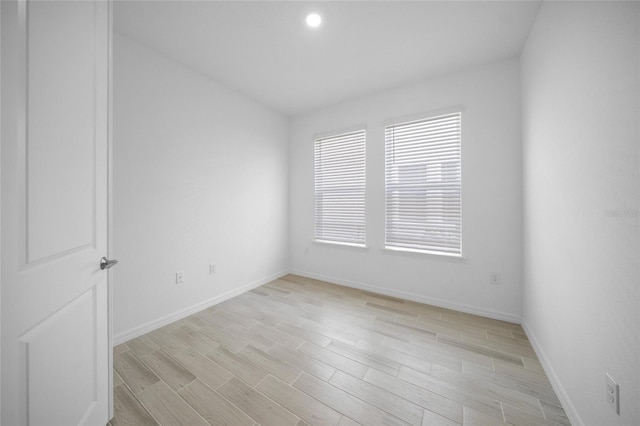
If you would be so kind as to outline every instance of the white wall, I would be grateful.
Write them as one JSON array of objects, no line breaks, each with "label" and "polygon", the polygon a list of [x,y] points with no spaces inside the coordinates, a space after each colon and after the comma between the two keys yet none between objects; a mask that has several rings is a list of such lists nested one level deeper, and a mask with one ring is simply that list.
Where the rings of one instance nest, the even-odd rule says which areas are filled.
[{"label": "white wall", "polygon": [[[640,354],[639,268],[639,180],[638,165],[639,147],[640,11],[638,2],[544,2],[522,56],[525,245],[524,254],[524,324],[574,424],[605,425],[640,425]],[[619,417],[605,403],[605,372],[609,372],[620,385],[621,413]]]},{"label": "white wall", "polygon": [[[2,64],[2,55],[0,55],[0,94],[2,94],[3,90],[7,90],[2,82]],[[2,286],[1,284],[2,280],[0,280],[0,332],[2,329],[2,300],[1,296],[2,292]],[[2,340],[0,338],[0,377],[3,377],[2,370],[2,343],[1,345]],[[0,414],[2,411],[2,386],[0,382]],[[0,51],[4,52],[6,50],[1,47],[4,39],[0,30]],[[1,29],[4,25],[1,24],[3,17],[7,14],[2,15],[2,9],[0,6],[0,27]],[[2,259],[1,247],[0,250],[0,277],[2,277],[2,272],[1,267],[2,263],[1,259]],[[2,117],[2,102],[0,98],[0,117]],[[2,235],[1,231],[2,227],[0,225],[0,243],[2,240]],[[4,135],[0,134],[0,142],[4,139]],[[2,223],[1,216],[1,205],[0,208],[0,224]],[[2,199],[1,194],[1,181],[0,184],[0,200]],[[1,154],[0,156],[0,164],[1,162]],[[1,422],[1,415],[0,420]]]},{"label": "white wall", "polygon": [[[292,118],[290,133],[290,253],[292,270],[300,274],[416,300],[428,302],[519,322],[521,311],[521,260],[522,234],[520,93],[519,66],[517,60],[513,59],[437,79],[376,94],[313,113]],[[384,250],[384,123],[390,119],[425,114],[454,106],[463,106],[462,176],[463,182],[463,247],[464,261],[456,261],[434,256],[410,254],[393,254]],[[312,243],[314,232],[314,172],[313,139],[318,134],[361,126],[367,129],[367,250]],[[491,270],[500,273],[502,283],[494,286],[488,282]]]},{"label": "white wall", "polygon": [[[114,269],[114,334],[116,343],[147,331],[187,313],[286,273],[288,267],[287,190],[287,118],[268,109],[199,74],[124,37],[116,35],[114,41],[113,171],[114,176],[114,255],[120,262]],[[184,271],[186,283],[179,285],[175,284],[175,271]],[[218,274],[209,276],[209,263],[217,264]]]}]

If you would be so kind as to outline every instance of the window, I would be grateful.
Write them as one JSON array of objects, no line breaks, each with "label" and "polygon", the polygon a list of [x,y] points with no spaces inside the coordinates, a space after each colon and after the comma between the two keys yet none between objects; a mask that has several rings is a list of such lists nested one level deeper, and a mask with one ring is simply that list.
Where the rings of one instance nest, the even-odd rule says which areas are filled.
[{"label": "window", "polygon": [[365,246],[365,130],[358,131],[317,139],[315,141],[315,241],[327,242],[361,246]]},{"label": "window", "polygon": [[386,248],[462,256],[461,221],[461,112],[419,120],[391,125],[385,128],[385,244]]}]

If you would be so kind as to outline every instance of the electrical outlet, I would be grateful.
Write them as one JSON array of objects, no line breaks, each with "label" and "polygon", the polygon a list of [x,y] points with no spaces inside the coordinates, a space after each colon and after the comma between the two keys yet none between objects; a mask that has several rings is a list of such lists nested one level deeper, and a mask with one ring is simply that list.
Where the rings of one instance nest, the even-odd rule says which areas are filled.
[{"label": "electrical outlet", "polygon": [[184,272],[178,271],[180,272],[176,272],[176,284],[182,284],[185,282],[184,279]]},{"label": "electrical outlet", "polygon": [[210,263],[209,268],[210,275],[212,275],[216,274],[217,270],[217,268],[216,264],[211,264]]},{"label": "electrical outlet", "polygon": [[619,399],[619,386],[612,378],[609,374],[605,374],[606,382],[606,387],[607,395],[606,393],[607,402],[612,409],[619,415],[620,414]]},{"label": "electrical outlet", "polygon": [[496,285],[500,284],[501,281],[500,274],[499,274],[495,272],[491,272],[490,275],[490,283],[492,284],[496,284]]}]

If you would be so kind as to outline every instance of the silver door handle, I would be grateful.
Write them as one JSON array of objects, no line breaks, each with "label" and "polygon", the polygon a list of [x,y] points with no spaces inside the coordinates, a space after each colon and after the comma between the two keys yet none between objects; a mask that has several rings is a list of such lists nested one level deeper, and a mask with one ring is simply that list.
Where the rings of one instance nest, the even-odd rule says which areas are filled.
[{"label": "silver door handle", "polygon": [[101,270],[108,269],[117,264],[118,262],[118,260],[110,260],[103,256],[100,262],[100,268]]}]

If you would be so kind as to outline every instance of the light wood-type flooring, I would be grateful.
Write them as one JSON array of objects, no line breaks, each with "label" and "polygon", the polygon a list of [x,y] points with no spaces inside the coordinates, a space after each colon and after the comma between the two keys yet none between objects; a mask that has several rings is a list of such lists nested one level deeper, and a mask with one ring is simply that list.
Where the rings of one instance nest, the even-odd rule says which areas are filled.
[{"label": "light wood-type flooring", "polygon": [[292,425],[492,425],[570,425],[569,421],[522,328],[518,325],[340,286],[293,275],[289,275],[118,346],[114,350],[114,426],[126,424],[287,426]]}]

